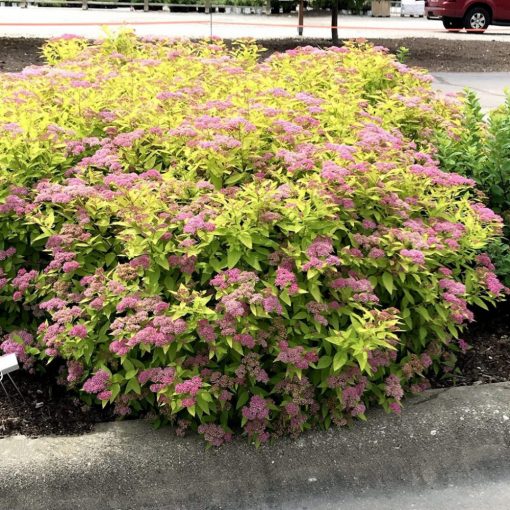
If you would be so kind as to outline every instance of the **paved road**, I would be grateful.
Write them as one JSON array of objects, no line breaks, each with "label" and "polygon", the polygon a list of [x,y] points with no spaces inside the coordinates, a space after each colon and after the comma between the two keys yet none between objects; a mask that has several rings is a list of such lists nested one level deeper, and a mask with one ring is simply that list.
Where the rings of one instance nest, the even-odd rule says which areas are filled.
[{"label": "paved road", "polygon": [[[132,12],[127,9],[92,9],[85,11],[78,9],[31,7],[27,9],[16,7],[0,7],[0,36],[50,37],[68,33],[72,33],[90,37],[101,36],[101,25],[122,24],[134,27],[139,34],[146,35],[201,37],[210,35],[211,29],[209,15],[197,13],[171,13],[159,11],[145,13],[141,11]],[[432,21],[422,18],[397,17],[385,18],[374,18],[366,16],[339,16],[340,37],[351,38],[361,37],[382,38],[417,37],[429,37],[456,40],[487,40],[510,41],[510,27],[492,27],[484,34],[449,33],[444,30],[440,21]],[[260,39],[280,37],[285,38],[297,36],[297,14],[273,16],[213,14],[212,34],[225,38],[254,37]],[[326,16],[305,16],[304,36],[316,38],[329,37],[330,18]],[[55,24],[48,26],[40,25],[47,23]],[[28,26],[22,24],[33,24]]]},{"label": "paved road", "polygon": [[298,503],[294,502],[280,506],[279,510],[508,510],[510,506],[510,476],[496,481],[489,481],[485,480],[466,484],[450,484],[444,487],[433,487],[422,490],[404,489],[381,491],[368,491],[364,494],[353,497],[347,493],[345,497],[339,496],[332,498],[315,498],[305,499]]}]

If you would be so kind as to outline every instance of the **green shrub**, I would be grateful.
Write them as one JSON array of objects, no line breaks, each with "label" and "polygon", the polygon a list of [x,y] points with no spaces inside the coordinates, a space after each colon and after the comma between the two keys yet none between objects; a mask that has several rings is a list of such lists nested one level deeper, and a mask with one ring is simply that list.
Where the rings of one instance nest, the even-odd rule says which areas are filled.
[{"label": "green shrub", "polygon": [[480,253],[500,231],[501,219],[480,203],[470,179],[440,171],[431,157],[430,139],[435,129],[454,130],[458,108],[434,96],[428,75],[400,64],[383,50],[361,43],[327,50],[300,48],[259,62],[259,47],[242,41],[228,51],[221,41],[198,42],[139,39],[127,33],[92,44],[72,37],[49,42],[43,52],[54,66],[36,67],[0,78],[0,176],[3,186],[0,209],[3,351],[16,352],[29,370],[41,363],[61,363],[61,379],[90,403],[114,404],[118,415],[155,411],[159,420],[177,423],[179,434],[191,425],[217,446],[241,429],[257,442],[285,433],[295,434],[314,425],[342,424],[363,416],[367,405],[376,404],[398,413],[404,392],[427,388],[427,371],[454,368],[456,350],[465,346],[458,333],[473,317],[467,305],[494,302],[505,290],[491,271],[488,257]]},{"label": "green shrub", "polygon": [[[505,223],[504,235],[507,240],[510,234],[510,95],[504,105],[490,113],[486,121],[483,115],[479,101],[475,93],[471,91],[466,91],[463,116],[457,128],[448,133],[441,133],[437,138],[438,157],[442,169],[462,174],[475,180],[479,188],[485,195],[483,199],[487,205],[503,217]],[[502,278],[506,285],[510,285],[510,254],[508,245],[496,240],[487,247],[497,268],[496,273]]]}]

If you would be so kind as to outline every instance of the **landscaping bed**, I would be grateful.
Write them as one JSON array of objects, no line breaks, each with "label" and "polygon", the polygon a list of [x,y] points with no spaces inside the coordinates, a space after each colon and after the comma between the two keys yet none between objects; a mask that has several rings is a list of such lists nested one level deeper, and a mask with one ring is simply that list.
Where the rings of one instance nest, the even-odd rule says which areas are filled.
[{"label": "landscaping bed", "polygon": [[[96,423],[116,419],[110,410],[86,406],[78,397],[68,394],[64,387],[55,384],[55,378],[50,376],[33,376],[21,370],[13,374],[13,378],[23,394],[25,401],[20,398],[9,381],[5,382],[6,387],[11,393],[11,399],[6,398],[5,394],[0,390],[0,438],[14,434],[23,434],[29,436],[82,434],[91,430]],[[506,302],[489,312],[478,310],[477,320],[468,330],[464,336],[471,347],[465,354],[460,354],[458,364],[459,373],[447,378],[441,377],[431,381],[433,387],[447,387],[455,385],[472,385],[510,381],[510,303]]]},{"label": "landscaping bed", "polygon": [[111,410],[102,410],[100,406],[88,407],[78,397],[67,392],[65,388],[55,383],[55,375],[52,370],[44,376],[40,375],[33,375],[21,370],[11,375],[23,396],[19,395],[9,379],[5,377],[3,383],[9,394],[8,398],[0,386],[0,438],[14,434],[21,434],[29,436],[81,434],[90,431],[95,423],[112,419]]},{"label": "landscaping bed", "polygon": [[[318,427],[348,424],[374,406],[400,415],[404,394],[415,394],[437,385],[504,379],[504,352],[486,344],[476,352],[476,364],[470,361],[467,343],[478,343],[476,330],[464,336],[476,307],[489,308],[508,294],[489,255],[504,228],[503,219],[488,208],[468,169],[487,168],[479,153],[501,174],[494,151],[472,153],[463,166],[444,172],[469,141],[471,123],[478,126],[478,140],[498,149],[501,136],[491,143],[493,130],[485,133],[474,101],[469,112],[459,100],[436,95],[424,70],[407,67],[380,48],[359,41],[331,50],[304,47],[261,61],[259,48],[246,41],[226,47],[221,43],[137,39],[123,32],[98,44],[71,36],[52,41],[43,50],[52,68],[29,69],[17,76],[0,76],[3,88],[0,176],[4,184],[0,212],[2,352],[15,352],[26,369],[50,366],[46,380],[19,381],[30,398],[22,413],[37,421],[41,409],[56,407],[46,422],[46,432],[63,421],[76,422],[75,430],[110,416],[101,413],[84,418],[89,409],[56,389],[58,379],[87,403],[112,407],[119,416],[140,417],[156,414],[160,423],[177,423],[179,433],[194,429],[215,447],[242,433],[256,443]],[[506,213],[501,201],[493,204],[497,212]],[[462,381],[455,375],[466,364]],[[3,428],[16,429],[12,419]]]},{"label": "landscaping bed", "polygon": [[[406,63],[413,66],[423,67],[433,72],[495,72],[510,71],[510,43],[491,40],[482,41],[448,40],[433,38],[404,38],[400,39],[370,39],[374,44],[385,46],[394,54],[402,45],[410,50]],[[34,38],[0,38],[0,71],[7,72],[14,72],[19,71],[28,65],[35,65],[44,63],[40,53],[40,48],[45,40]],[[332,45],[329,40],[294,38],[296,39],[278,39],[264,40],[263,45],[267,50],[264,55],[268,55],[276,51],[284,51],[300,45],[308,45],[326,47]]]},{"label": "landscaping bed", "polygon": [[444,379],[435,381],[436,386],[465,385],[510,381],[510,302],[501,303],[496,309],[488,311],[479,310],[476,314],[476,321],[469,328],[464,336],[471,348],[465,353],[459,355],[458,367],[460,373],[455,375],[452,379]]}]

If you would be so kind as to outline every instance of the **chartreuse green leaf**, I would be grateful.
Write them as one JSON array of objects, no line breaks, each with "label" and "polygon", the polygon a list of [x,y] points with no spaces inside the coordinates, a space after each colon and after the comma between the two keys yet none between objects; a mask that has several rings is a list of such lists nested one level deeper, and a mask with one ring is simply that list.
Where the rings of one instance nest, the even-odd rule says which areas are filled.
[{"label": "chartreuse green leaf", "polygon": [[333,371],[337,372],[339,370],[347,363],[348,359],[348,355],[346,351],[337,351],[333,359]]},{"label": "chartreuse green leaf", "polygon": [[394,290],[394,284],[393,277],[390,273],[386,272],[382,274],[382,281],[384,286],[390,295],[392,295]]}]

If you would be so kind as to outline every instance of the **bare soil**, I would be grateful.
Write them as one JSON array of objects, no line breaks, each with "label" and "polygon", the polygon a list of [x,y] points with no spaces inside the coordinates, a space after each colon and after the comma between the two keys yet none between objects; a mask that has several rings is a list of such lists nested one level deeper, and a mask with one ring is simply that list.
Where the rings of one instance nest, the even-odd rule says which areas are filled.
[{"label": "bare soil", "polygon": [[[374,44],[385,46],[394,54],[401,47],[409,48],[409,55],[406,61],[408,65],[423,67],[433,72],[487,72],[510,71],[510,42],[504,42],[487,39],[483,41],[455,40],[447,40],[427,38],[404,38],[400,39],[370,39]],[[35,65],[43,63],[40,52],[44,39],[15,38],[0,38],[0,72],[18,72],[28,65]],[[326,47],[331,46],[331,42],[326,39],[312,39],[292,38],[265,40],[261,42],[266,49],[265,56],[277,51],[284,51],[300,45],[308,45]]]}]

